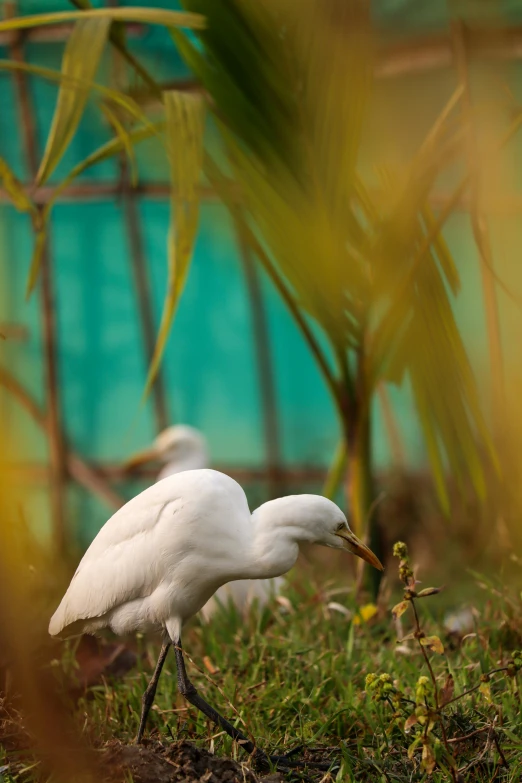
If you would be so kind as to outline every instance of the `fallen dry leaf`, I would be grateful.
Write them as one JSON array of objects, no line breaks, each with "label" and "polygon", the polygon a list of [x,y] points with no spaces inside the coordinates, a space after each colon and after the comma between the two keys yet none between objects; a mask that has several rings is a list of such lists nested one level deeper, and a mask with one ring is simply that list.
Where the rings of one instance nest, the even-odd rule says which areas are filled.
[{"label": "fallen dry leaf", "polygon": [[453,699],[454,691],[454,679],[451,673],[449,673],[443,686],[440,692],[440,706],[443,706]]},{"label": "fallen dry leaf", "polygon": [[209,657],[210,656],[204,656],[203,661],[205,667],[210,674],[213,675],[219,672],[219,668],[215,666]]}]

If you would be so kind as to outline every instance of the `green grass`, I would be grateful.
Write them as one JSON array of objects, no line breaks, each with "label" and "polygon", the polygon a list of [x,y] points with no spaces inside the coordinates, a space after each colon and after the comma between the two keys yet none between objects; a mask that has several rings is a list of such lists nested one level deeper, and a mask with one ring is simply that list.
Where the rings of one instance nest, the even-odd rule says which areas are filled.
[{"label": "green grass", "polygon": [[[421,767],[422,741],[408,758],[408,750],[417,735],[423,735],[426,727],[415,725],[409,733],[404,732],[405,721],[415,708],[416,693],[419,676],[431,676],[417,640],[409,641],[410,655],[398,653],[395,627],[388,608],[367,623],[355,624],[340,612],[327,610],[324,590],[310,582],[295,581],[287,593],[294,610],[290,612],[276,604],[244,621],[228,610],[206,627],[195,621],[184,636],[188,673],[202,695],[266,750],[280,753],[301,744],[309,748],[335,748],[331,755],[342,765],[332,778],[345,781],[485,781],[513,782],[522,780],[522,737],[519,676],[494,675],[489,683],[490,699],[484,686],[445,708],[429,735],[429,745],[438,763],[430,778]],[[458,607],[463,599],[452,590],[416,602],[424,633],[441,637],[445,654],[427,653],[440,689],[451,672],[455,683],[454,697],[480,684],[481,674],[507,664],[513,649],[522,647],[522,601],[517,591],[498,580],[482,580],[466,590],[478,611],[476,634],[463,640],[447,637],[440,618],[448,606]],[[134,740],[143,693],[159,648],[138,639],[141,654],[137,668],[121,679],[94,687],[71,708],[89,741],[98,747],[114,737],[127,744]],[[246,755],[177,694],[174,654],[168,655],[147,729],[168,742],[181,736],[221,755],[244,760]],[[390,701],[375,700],[364,690],[368,673],[391,675]],[[55,667],[58,683],[65,684],[74,673],[72,646],[66,647],[61,667]],[[460,775],[453,777],[441,733],[444,729]],[[401,617],[405,634],[415,628],[411,608]],[[331,598],[356,612],[351,595],[345,593]],[[210,676],[203,660],[205,655],[219,670]],[[397,593],[389,607],[402,597],[397,578]],[[454,739],[472,734],[471,738],[455,744]],[[434,710],[433,693],[426,702]]]}]

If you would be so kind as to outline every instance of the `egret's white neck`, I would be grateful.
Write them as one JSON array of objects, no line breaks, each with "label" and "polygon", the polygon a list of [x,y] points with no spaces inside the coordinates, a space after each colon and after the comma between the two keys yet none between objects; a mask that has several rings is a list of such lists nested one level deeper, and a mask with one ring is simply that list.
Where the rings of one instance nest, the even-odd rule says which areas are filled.
[{"label": "egret's white neck", "polygon": [[159,480],[173,474],[188,470],[193,470],[207,467],[209,460],[208,452],[206,448],[202,443],[196,442],[186,442],[166,453],[162,458],[163,466],[158,477]]},{"label": "egret's white neck", "polygon": [[292,568],[296,561],[299,553],[299,544],[303,542],[314,542],[317,537],[313,522],[315,515],[314,509],[310,502],[311,495],[296,495],[273,500],[262,505],[252,513],[252,537],[249,549],[247,578],[269,578],[282,575]]}]

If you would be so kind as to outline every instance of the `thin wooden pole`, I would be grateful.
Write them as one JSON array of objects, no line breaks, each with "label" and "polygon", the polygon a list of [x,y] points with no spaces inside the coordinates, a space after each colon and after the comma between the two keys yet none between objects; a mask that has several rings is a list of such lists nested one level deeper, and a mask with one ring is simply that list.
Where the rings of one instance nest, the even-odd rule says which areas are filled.
[{"label": "thin wooden pole", "polygon": [[[129,258],[139,310],[146,359],[148,368],[152,359],[156,338],[149,276],[147,272],[147,261],[144,247],[139,207],[136,196],[129,186],[129,176],[127,162],[122,158],[120,166],[121,176],[121,190],[122,206],[125,224],[129,245]],[[163,371],[160,367],[156,376],[152,389],[152,393],[157,433],[169,426],[170,419]]]},{"label": "thin wooden pole", "polygon": [[[67,536],[64,505],[65,473],[64,448],[60,420],[60,409],[56,352],[56,335],[55,302],[52,275],[52,263],[49,240],[47,240],[41,258],[41,271],[40,288],[45,376],[46,406],[47,410],[46,419],[50,458],[51,478],[51,501],[54,541],[57,551],[63,553],[67,546]],[[38,167],[38,148],[32,103],[26,75],[21,70],[13,73],[24,149],[30,176],[34,182]],[[9,51],[10,57],[17,62],[24,62],[24,52],[22,38],[13,38]],[[14,2],[5,3],[5,14],[8,19],[16,16],[16,6]]]},{"label": "thin wooden pole", "polygon": [[[121,182],[75,182],[55,195],[56,186],[43,186],[33,189],[32,183],[25,183],[23,186],[32,202],[37,206],[46,206],[51,200],[56,203],[84,203],[106,201],[113,201],[122,194]],[[148,183],[141,181],[134,185],[129,181],[127,189],[134,197],[138,197],[167,202],[171,196],[172,190],[169,183]],[[218,202],[218,195],[213,188],[202,186],[198,190],[198,196],[202,201],[211,202]],[[0,187],[0,203],[11,203],[12,199],[6,191]],[[522,198],[518,203],[518,208],[522,213]]]},{"label": "thin wooden pole", "polygon": [[280,478],[281,464],[277,402],[270,346],[269,330],[263,298],[260,280],[253,256],[242,236],[238,232],[238,241],[249,297],[253,328],[258,380],[261,400],[266,459],[266,466],[269,497],[274,498],[281,494],[282,490]]},{"label": "thin wooden pole", "polygon": [[[282,467],[278,474],[278,480],[279,494],[283,494],[291,487],[296,486],[303,492],[303,487],[320,484],[326,479],[326,469],[301,466],[295,466],[291,468]],[[115,482],[130,483],[134,482],[137,476],[152,483],[157,476],[157,471],[150,467],[141,467],[136,469],[131,477],[124,474],[121,464],[93,463],[88,465],[89,470],[100,479],[106,482]],[[26,476],[34,484],[48,481],[48,470],[47,466],[34,462],[13,463],[1,460],[0,464],[3,473],[10,472],[14,476]],[[240,483],[248,484],[253,483],[260,485],[267,481],[267,473],[265,468],[247,468],[232,464],[216,463],[215,469],[228,475]],[[117,508],[125,502],[120,499],[117,504],[84,483],[83,485],[111,507]],[[69,452],[70,459],[79,458],[83,466],[88,464],[79,455]]]},{"label": "thin wooden pole", "polygon": [[[55,197],[55,186],[43,186],[32,190],[32,183],[25,183],[23,186],[34,204],[44,206],[52,200],[56,203],[82,203],[112,201],[121,195],[121,184],[117,182],[98,182],[93,181],[75,183],[66,188]],[[494,194],[483,203],[490,215],[517,216],[522,214],[522,195],[512,191]],[[452,199],[452,211],[469,212],[472,206],[470,193],[462,192],[455,201],[454,193],[447,190],[436,190],[428,195],[428,203],[434,211],[443,211]],[[128,188],[136,198],[146,199],[151,201],[168,202],[171,195],[171,188],[168,182],[147,183],[141,179],[136,185],[129,183]],[[199,186],[198,197],[206,203],[214,203],[220,200],[214,188],[207,186]],[[10,195],[0,186],[0,203],[12,203]],[[378,199],[380,195],[379,191],[370,189],[370,194]],[[236,195],[238,203],[242,202],[240,193],[238,189]]]},{"label": "thin wooden pole", "polygon": [[[72,450],[67,450],[65,455],[66,465],[69,473],[78,483],[98,497],[112,509],[119,509],[125,502],[122,497],[112,489],[103,474],[96,470]],[[24,388],[20,382],[7,370],[0,366],[0,385],[8,391],[17,401],[20,406],[27,412],[34,422],[45,430],[47,429],[47,414]]]}]

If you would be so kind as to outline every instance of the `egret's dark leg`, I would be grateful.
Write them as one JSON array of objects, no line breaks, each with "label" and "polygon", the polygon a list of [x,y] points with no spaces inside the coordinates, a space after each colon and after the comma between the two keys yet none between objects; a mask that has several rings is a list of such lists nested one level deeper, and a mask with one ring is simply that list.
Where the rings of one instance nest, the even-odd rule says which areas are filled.
[{"label": "egret's dark leg", "polygon": [[329,770],[332,764],[320,762],[306,762],[294,760],[289,758],[301,748],[296,749],[284,756],[270,756],[260,749],[255,747],[251,740],[229,722],[200,696],[188,677],[185,666],[181,641],[179,640],[174,646],[177,665],[178,688],[181,694],[212,721],[223,729],[231,738],[239,743],[249,754],[253,754],[255,760],[266,767],[272,764],[287,769],[293,767],[308,766],[325,770]]},{"label": "egret's dark leg", "polygon": [[140,743],[142,739],[148,714],[154,701],[158,682],[171,643],[170,641],[163,644],[160,653],[153,675],[142,697],[142,707],[139,727],[136,742]]},{"label": "egret's dark leg", "polygon": [[259,760],[268,761],[268,758],[264,752],[255,748],[254,744],[240,731],[229,722],[221,715],[200,696],[194,686],[189,679],[186,671],[181,642],[180,639],[174,646],[176,658],[177,666],[178,687],[180,692],[189,702],[195,706],[211,720],[218,725],[233,739],[239,742],[244,749],[250,754],[254,753]]}]

